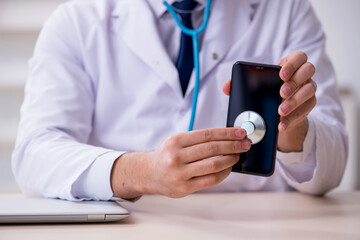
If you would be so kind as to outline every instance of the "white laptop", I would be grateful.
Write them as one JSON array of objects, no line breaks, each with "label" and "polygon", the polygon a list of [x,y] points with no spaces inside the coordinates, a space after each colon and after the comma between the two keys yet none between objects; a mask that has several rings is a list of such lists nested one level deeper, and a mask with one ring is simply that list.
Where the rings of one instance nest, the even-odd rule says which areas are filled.
[{"label": "white laptop", "polygon": [[82,222],[111,222],[121,220],[129,215],[128,211],[115,202],[93,201],[74,202],[56,199],[34,198],[0,198],[0,223],[59,223]]}]

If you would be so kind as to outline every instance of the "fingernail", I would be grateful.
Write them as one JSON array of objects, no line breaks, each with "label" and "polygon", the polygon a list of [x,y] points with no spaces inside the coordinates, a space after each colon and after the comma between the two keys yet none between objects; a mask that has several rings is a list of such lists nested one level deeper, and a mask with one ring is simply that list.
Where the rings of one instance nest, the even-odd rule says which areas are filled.
[{"label": "fingernail", "polygon": [[287,114],[289,111],[289,106],[287,104],[283,104],[280,106],[280,110],[285,114]]},{"label": "fingernail", "polygon": [[290,72],[287,70],[285,70],[281,73],[283,73],[283,77],[286,79],[289,79],[290,75]]},{"label": "fingernail", "polygon": [[244,130],[242,129],[236,129],[235,134],[237,137],[244,138],[245,134],[246,135]]},{"label": "fingernail", "polygon": [[243,140],[242,145],[244,149],[249,149],[251,145],[249,141],[244,141]]},{"label": "fingernail", "polygon": [[284,87],[283,87],[282,91],[285,96],[289,96],[291,94],[291,90],[290,87],[286,86]]}]

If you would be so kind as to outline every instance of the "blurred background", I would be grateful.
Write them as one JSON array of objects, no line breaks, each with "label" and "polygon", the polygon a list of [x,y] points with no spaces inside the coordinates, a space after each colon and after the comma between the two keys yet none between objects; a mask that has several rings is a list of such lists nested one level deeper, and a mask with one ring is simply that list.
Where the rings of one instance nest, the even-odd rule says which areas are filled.
[{"label": "blurred background", "polygon": [[[42,25],[52,12],[63,0],[0,0],[0,193],[16,193],[20,192],[13,177],[11,169],[11,153],[14,146],[19,118],[19,110],[24,96],[23,91],[27,75],[27,62],[32,55],[34,46]],[[328,38],[327,49],[338,76],[341,98],[346,114],[346,122],[350,137],[350,153],[345,175],[341,185],[336,191],[360,189],[360,165],[359,161],[360,153],[358,141],[360,133],[360,129],[357,124],[359,119],[360,107],[359,103],[360,87],[360,74],[356,71],[360,69],[359,63],[360,53],[360,0],[310,0],[322,23]]]}]

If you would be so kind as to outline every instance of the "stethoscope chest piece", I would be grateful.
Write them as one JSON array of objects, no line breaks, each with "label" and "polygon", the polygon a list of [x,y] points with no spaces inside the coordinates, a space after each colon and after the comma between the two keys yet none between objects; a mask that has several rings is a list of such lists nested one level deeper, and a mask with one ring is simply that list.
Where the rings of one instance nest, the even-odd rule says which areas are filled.
[{"label": "stethoscope chest piece", "polygon": [[266,133],[266,127],[264,119],[257,113],[252,111],[246,111],[239,114],[234,123],[234,127],[239,127],[247,131],[247,136],[252,142],[252,144],[256,144],[262,140]]}]

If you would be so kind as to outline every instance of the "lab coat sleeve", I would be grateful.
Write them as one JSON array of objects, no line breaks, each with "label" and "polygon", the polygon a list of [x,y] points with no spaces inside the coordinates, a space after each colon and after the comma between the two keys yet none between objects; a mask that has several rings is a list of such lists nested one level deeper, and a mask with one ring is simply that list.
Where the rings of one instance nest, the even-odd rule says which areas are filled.
[{"label": "lab coat sleeve", "polygon": [[315,65],[316,69],[316,73],[313,78],[318,87],[316,95],[317,99],[317,104],[308,117],[309,121],[309,130],[305,139],[302,153],[278,153],[278,163],[279,170],[289,186],[301,192],[318,195],[323,194],[336,187],[340,184],[345,167],[348,153],[348,139],[344,124],[344,116],[339,97],[334,70],[332,65],[325,52],[325,37],[320,24],[313,11],[308,1],[293,1],[294,4],[290,20],[291,22],[285,48],[283,51],[283,57],[295,51],[303,51],[309,56],[309,61]]},{"label": "lab coat sleeve", "polygon": [[25,98],[21,110],[21,118],[16,145],[12,157],[13,171],[18,184],[27,195],[74,200],[94,199],[101,200],[109,200],[113,195],[110,184],[110,173],[113,163],[123,152],[87,144],[92,128],[92,117],[94,110],[95,92],[93,82],[84,69],[81,59],[81,47],[78,43],[78,33],[73,30],[72,23],[63,6],[61,6],[46,23],[40,35],[35,49],[34,56],[29,63],[29,76],[25,90]]}]

